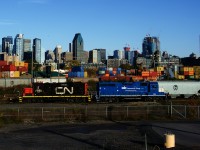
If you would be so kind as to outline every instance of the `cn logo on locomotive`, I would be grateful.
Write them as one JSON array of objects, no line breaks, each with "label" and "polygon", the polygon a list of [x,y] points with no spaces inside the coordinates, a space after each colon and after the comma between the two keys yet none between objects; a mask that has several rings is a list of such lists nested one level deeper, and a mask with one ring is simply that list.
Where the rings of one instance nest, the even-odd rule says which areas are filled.
[{"label": "cn logo on locomotive", "polygon": [[174,85],[173,87],[174,91],[177,91],[178,89],[178,85]]},{"label": "cn logo on locomotive", "polygon": [[73,94],[74,90],[73,92],[73,87],[71,87],[71,88],[71,92],[70,89],[66,88],[68,87],[56,87],[55,89],[55,93],[59,95],[67,94],[65,93],[68,92],[69,94]]}]

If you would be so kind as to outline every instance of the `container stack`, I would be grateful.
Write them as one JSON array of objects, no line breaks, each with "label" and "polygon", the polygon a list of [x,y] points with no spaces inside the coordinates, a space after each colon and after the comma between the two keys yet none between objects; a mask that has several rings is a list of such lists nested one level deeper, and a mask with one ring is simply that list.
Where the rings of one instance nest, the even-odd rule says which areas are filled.
[{"label": "container stack", "polygon": [[[83,67],[79,66],[76,66],[71,69],[71,72],[68,73],[68,77],[84,77],[84,71]],[[86,74],[85,73],[85,75],[86,75]]]},{"label": "container stack", "polygon": [[180,73],[179,71],[180,75],[183,75],[185,79],[194,79],[194,68],[192,67],[181,67],[180,69]]},{"label": "container stack", "polygon": [[164,67],[160,66],[161,67],[156,67],[155,70],[156,71],[158,76],[162,76],[164,73]]},{"label": "container stack", "polygon": [[200,66],[196,66],[192,67],[194,68],[194,75],[195,79],[200,79]]},{"label": "container stack", "polygon": [[10,62],[4,61],[0,61],[0,78],[17,78],[21,76],[19,75],[21,75],[28,72],[28,63],[21,62],[17,61]]}]

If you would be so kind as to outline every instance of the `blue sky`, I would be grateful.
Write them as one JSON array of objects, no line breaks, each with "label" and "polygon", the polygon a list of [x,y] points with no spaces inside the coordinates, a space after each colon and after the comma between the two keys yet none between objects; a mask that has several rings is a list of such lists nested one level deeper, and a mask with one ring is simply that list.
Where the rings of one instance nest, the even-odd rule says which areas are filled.
[{"label": "blue sky", "polygon": [[103,48],[107,49],[107,54],[112,55],[114,50],[121,49],[128,44],[129,44],[132,50],[137,48],[142,50],[142,41],[146,34],[159,37],[162,51],[167,50],[170,54],[185,57],[193,52],[200,56],[199,44],[200,26],[200,0],[8,0],[4,1],[1,1],[0,18],[0,37],[10,36],[14,36],[18,33],[23,33],[25,38],[41,38],[42,42],[43,52],[49,49],[53,50],[56,45],[61,45],[64,51],[68,50],[68,43],[72,42],[75,33],[81,33],[84,40],[84,44],[85,50],[91,50],[95,48]]}]

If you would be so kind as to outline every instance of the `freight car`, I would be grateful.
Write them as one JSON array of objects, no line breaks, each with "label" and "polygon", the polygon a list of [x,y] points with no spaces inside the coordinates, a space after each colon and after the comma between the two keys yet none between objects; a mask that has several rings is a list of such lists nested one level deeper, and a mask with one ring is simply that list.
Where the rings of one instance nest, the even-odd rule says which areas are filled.
[{"label": "freight car", "polygon": [[200,82],[198,81],[192,81],[182,80],[184,81],[180,80],[182,81],[157,81],[160,88],[164,89],[164,92],[167,93],[168,93],[169,98],[180,98],[178,97],[185,98],[196,98],[200,96]]},{"label": "freight car", "polygon": [[157,100],[161,100],[166,99],[166,93],[164,93],[162,88],[159,88],[159,86],[157,82],[142,82],[136,81],[138,82],[99,82],[97,85],[97,98],[96,96],[97,101],[111,102],[126,101],[132,101],[137,99],[142,100],[148,101]]},{"label": "freight car", "polygon": [[32,87],[30,88],[25,88],[23,89],[23,93],[21,97],[19,97],[19,102],[62,102],[86,102],[91,101],[90,96],[88,93],[88,85],[87,83],[77,82],[68,82],[64,83],[32,83]]}]

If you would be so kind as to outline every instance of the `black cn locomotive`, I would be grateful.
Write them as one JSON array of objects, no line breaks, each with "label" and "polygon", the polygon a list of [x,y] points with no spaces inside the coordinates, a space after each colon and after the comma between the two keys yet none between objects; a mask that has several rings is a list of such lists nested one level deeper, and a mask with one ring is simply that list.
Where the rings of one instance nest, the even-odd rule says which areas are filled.
[{"label": "black cn locomotive", "polygon": [[67,82],[65,83],[32,83],[32,87],[30,88],[24,88],[23,90],[23,94],[20,98],[19,96],[19,102],[62,102],[88,102],[92,100],[90,100],[90,96],[88,93],[88,85],[87,83],[79,82]]}]

